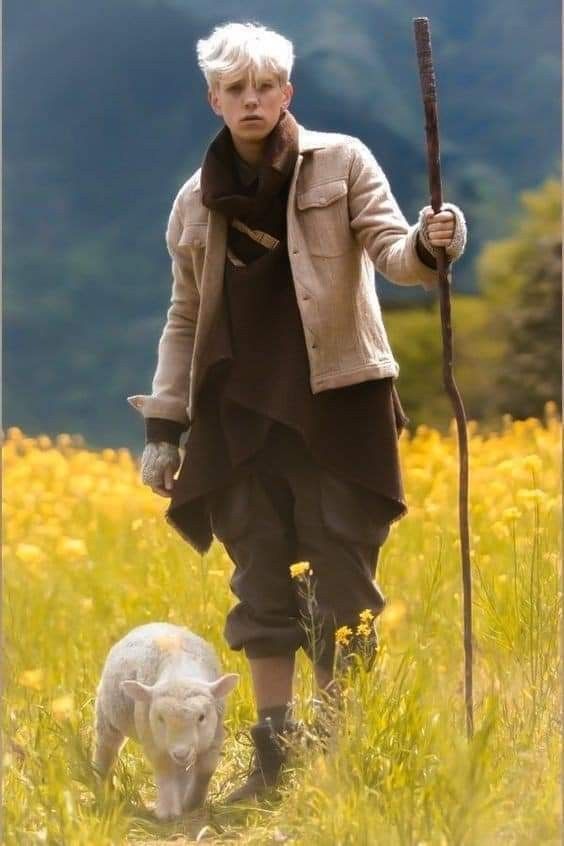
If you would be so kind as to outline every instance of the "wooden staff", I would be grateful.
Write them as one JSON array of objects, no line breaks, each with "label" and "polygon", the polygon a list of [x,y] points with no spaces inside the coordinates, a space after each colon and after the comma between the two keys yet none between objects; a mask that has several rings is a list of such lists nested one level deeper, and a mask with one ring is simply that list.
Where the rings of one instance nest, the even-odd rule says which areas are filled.
[{"label": "wooden staff", "polygon": [[[454,379],[452,367],[453,358],[449,276],[452,272],[445,247],[439,247],[437,257],[443,349],[443,377],[445,388],[451,399],[457,424],[459,449],[459,528],[461,541],[464,633],[466,722],[468,739],[473,737],[473,706],[471,569],[469,545],[468,490],[468,447],[466,418],[463,404]],[[435,215],[441,210],[442,196],[436,86],[433,65],[429,21],[427,17],[413,18],[420,79],[425,115],[429,181],[432,208]]]}]

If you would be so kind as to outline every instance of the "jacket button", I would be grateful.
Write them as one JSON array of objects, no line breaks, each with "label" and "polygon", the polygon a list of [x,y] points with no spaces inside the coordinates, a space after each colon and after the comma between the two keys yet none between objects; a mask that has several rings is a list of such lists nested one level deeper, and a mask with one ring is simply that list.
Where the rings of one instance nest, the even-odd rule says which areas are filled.
[{"label": "jacket button", "polygon": [[294,255],[299,254],[299,250],[297,248],[293,248],[292,251],[292,252]]},{"label": "jacket button", "polygon": [[304,294],[302,298],[305,301],[310,300],[310,296],[306,294]]}]

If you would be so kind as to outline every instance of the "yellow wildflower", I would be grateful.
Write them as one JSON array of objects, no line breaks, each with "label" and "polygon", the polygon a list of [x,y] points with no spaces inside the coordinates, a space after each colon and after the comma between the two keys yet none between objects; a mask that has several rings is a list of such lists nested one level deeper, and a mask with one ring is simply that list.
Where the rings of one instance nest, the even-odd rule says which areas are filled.
[{"label": "yellow wildflower", "polygon": [[518,489],[516,496],[526,501],[540,501],[546,497],[546,493],[542,490],[538,489]]},{"label": "yellow wildflower", "polygon": [[68,484],[68,491],[76,497],[80,497],[86,495],[91,492],[95,484],[94,480],[90,475],[80,474],[82,475],[77,475],[70,478]]},{"label": "yellow wildflower", "polygon": [[43,670],[39,668],[37,669],[23,671],[18,678],[18,683],[23,686],[31,689],[40,690],[43,684]]},{"label": "yellow wildflower", "polygon": [[348,626],[344,625],[335,630],[335,643],[343,645],[347,645],[353,633],[352,629]]},{"label": "yellow wildflower", "polygon": [[372,629],[368,623],[363,622],[357,625],[356,629],[356,633],[366,638],[370,636]]},{"label": "yellow wildflower", "polygon": [[539,471],[542,467],[542,461],[540,457],[536,454],[528,454],[523,460],[523,466],[534,471]]},{"label": "yellow wildflower", "polygon": [[22,562],[31,564],[39,562],[43,557],[43,552],[37,545],[22,542],[17,545],[15,552],[16,557]]},{"label": "yellow wildflower", "polygon": [[309,562],[298,562],[290,565],[290,572],[292,578],[298,578],[304,575],[310,575],[312,572]]},{"label": "yellow wildflower", "polygon": [[70,717],[74,710],[74,699],[72,694],[66,694],[54,699],[51,705],[51,710],[55,719],[60,720]]},{"label": "yellow wildflower", "polygon": [[371,610],[371,609],[368,608],[359,613],[359,617],[363,623],[365,623],[369,622],[374,619],[374,614]]},{"label": "yellow wildflower", "polygon": [[388,629],[396,628],[402,621],[406,615],[407,611],[406,603],[403,600],[400,599],[392,601],[385,606],[381,616],[381,624],[383,628]]},{"label": "yellow wildflower", "polygon": [[521,512],[517,507],[512,506],[507,508],[502,512],[502,516],[504,520],[509,521],[515,520],[521,517]]},{"label": "yellow wildflower", "polygon": [[87,555],[87,548],[84,540],[77,538],[63,537],[58,544],[56,550],[58,555],[69,558],[79,558]]},{"label": "yellow wildflower", "polygon": [[505,524],[499,521],[495,521],[491,526],[492,533],[499,539],[503,539],[509,536],[509,530]]}]

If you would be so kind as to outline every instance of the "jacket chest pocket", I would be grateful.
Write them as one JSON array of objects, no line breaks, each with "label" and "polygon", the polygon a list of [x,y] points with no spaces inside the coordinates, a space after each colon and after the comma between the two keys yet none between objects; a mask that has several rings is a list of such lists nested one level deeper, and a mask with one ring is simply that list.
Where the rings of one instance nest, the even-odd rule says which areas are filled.
[{"label": "jacket chest pocket", "polygon": [[351,231],[348,210],[347,180],[339,179],[312,186],[297,194],[297,204],[299,215],[310,254],[328,257],[339,256],[349,251],[354,244],[354,239]]}]

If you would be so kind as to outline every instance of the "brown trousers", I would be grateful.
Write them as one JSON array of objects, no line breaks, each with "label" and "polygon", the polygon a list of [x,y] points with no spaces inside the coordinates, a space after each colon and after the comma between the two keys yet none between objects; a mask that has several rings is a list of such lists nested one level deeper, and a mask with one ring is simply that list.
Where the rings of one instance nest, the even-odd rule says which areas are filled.
[{"label": "brown trousers", "polygon": [[[244,649],[249,658],[291,654],[302,647],[313,661],[332,672],[334,668],[336,627],[348,625],[355,634],[343,654],[363,643],[365,656],[378,651],[377,633],[361,638],[356,634],[360,611],[369,608],[377,618],[387,603],[375,580],[379,550],[389,533],[389,523],[380,521],[374,511],[375,494],[337,477],[316,464],[299,434],[281,423],[274,423],[263,448],[246,467],[242,465],[227,487],[211,495],[209,505],[213,533],[224,545],[234,564],[230,587],[239,601],[227,614],[224,637],[232,650]],[[300,561],[309,561],[312,570],[311,583],[315,599],[313,606],[304,595],[304,582],[291,576],[289,566]]]}]

